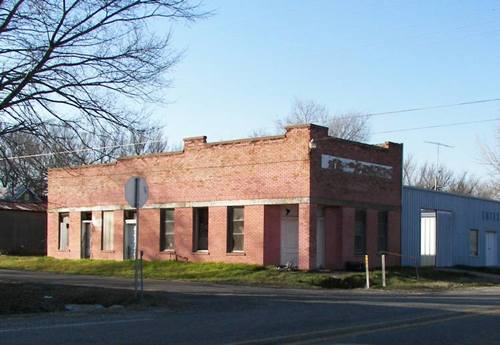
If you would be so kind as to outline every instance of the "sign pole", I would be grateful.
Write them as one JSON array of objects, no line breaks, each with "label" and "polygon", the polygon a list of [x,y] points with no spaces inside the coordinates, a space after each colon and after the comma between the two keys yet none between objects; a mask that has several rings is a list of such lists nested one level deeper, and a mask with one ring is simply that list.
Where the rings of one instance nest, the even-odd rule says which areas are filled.
[{"label": "sign pole", "polygon": [[142,301],[143,295],[144,286],[143,275],[143,255],[144,253],[142,249],[140,252],[140,298]]},{"label": "sign pole", "polygon": [[[148,187],[146,182],[143,178],[135,176],[130,178],[125,185],[125,198],[128,203],[135,211],[135,241],[133,250],[134,256],[134,292],[136,298],[141,298],[143,293],[142,252],[139,257],[140,233],[140,209],[147,202],[148,196]],[[127,259],[133,259],[127,255]],[[139,294],[139,289],[140,291],[140,297]]]},{"label": "sign pole", "polygon": [[139,271],[139,260],[138,262],[139,252],[138,248],[139,246],[139,222],[140,224],[139,217],[139,179],[136,177],[134,180],[134,205],[136,213],[135,246],[134,251],[135,251],[134,255],[135,263],[134,267],[135,269],[134,275],[135,279],[134,282],[135,290],[134,288],[136,298],[138,297],[139,279],[138,275]]}]

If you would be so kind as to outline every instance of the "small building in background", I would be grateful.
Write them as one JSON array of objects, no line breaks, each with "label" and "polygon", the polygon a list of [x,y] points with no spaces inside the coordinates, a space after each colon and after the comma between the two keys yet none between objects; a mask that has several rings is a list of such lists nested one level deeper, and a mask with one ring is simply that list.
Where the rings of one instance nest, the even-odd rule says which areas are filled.
[{"label": "small building in background", "polygon": [[470,266],[495,266],[500,265],[499,249],[500,233],[500,202],[491,200],[405,186],[403,190],[401,244],[402,256],[402,264],[410,266],[425,266],[448,267],[459,265]]},{"label": "small building in background", "polygon": [[47,221],[46,203],[32,192],[26,189],[16,194],[18,198],[10,198],[7,200],[0,200],[0,254],[23,255],[46,255]]}]

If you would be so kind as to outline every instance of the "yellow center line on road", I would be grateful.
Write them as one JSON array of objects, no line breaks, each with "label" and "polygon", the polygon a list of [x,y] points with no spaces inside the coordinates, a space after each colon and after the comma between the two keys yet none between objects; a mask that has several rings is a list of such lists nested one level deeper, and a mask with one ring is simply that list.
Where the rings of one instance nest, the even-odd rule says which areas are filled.
[{"label": "yellow center line on road", "polygon": [[288,335],[263,338],[231,343],[226,345],[253,345],[274,344],[278,343],[291,345],[300,344],[309,344],[316,343],[320,341],[329,341],[349,337],[391,330],[396,330],[421,326],[435,323],[467,318],[482,315],[491,315],[500,314],[500,308],[485,308],[481,310],[474,308],[465,310],[461,312],[450,312],[402,320],[398,320],[386,322],[380,322],[363,325],[339,328],[335,328],[316,331],[299,333]]}]

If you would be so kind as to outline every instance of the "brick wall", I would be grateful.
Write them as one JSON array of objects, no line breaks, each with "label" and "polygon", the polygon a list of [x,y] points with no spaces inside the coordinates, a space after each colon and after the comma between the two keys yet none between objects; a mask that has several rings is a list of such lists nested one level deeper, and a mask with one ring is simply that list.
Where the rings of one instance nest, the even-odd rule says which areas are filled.
[{"label": "brick wall", "polygon": [[[317,208],[325,206],[326,267],[343,268],[345,261],[357,261],[361,258],[354,255],[354,208],[367,208],[367,247],[371,256],[376,250],[377,210],[390,210],[390,250],[399,251],[399,231],[401,146],[391,143],[378,147],[327,137],[327,128],[316,126],[293,126],[282,136],[215,143],[207,143],[205,137],[186,138],[184,152],[152,155],[121,159],[114,164],[65,169],[49,170],[48,221],[48,256],[76,259],[80,257],[81,211],[92,211],[92,258],[122,260],[124,252],[124,210],[129,208],[123,196],[123,187],[131,176],[142,176],[148,181],[150,198],[139,216],[140,225],[139,248],[144,251],[144,258],[166,260],[178,258],[193,261],[216,261],[264,264],[280,264],[281,204],[299,204],[299,266],[305,269],[316,268],[316,222]],[[390,179],[357,175],[321,168],[321,154],[334,155],[376,164],[391,165],[393,174]],[[244,253],[227,253],[227,207],[232,205],[245,205]],[[193,252],[193,210],[195,206],[209,206],[209,250],[205,253]],[[175,251],[160,252],[160,208],[175,207]],[[102,210],[112,210],[114,215],[114,249],[109,251],[102,251]],[[58,251],[58,212],[70,212],[70,246],[67,252]]]},{"label": "brick wall", "polygon": [[264,230],[265,228],[264,237],[264,265],[276,265],[280,263],[281,227],[281,207],[278,205],[265,205],[264,208]]},{"label": "brick wall", "polygon": [[[401,200],[401,181],[402,145],[391,143],[387,143],[382,146],[376,146],[352,142],[335,138],[327,137],[317,141],[317,148],[311,151],[311,197],[335,201],[338,205],[362,205],[369,207],[385,205],[389,207],[399,208]],[[393,167],[391,179],[370,175],[370,172],[362,173],[352,173],[342,172],[332,169],[321,168],[321,158],[323,154],[333,156]]]},{"label": "brick wall", "polygon": [[116,164],[99,165],[70,169],[49,169],[48,186],[48,209],[93,206],[121,205],[127,207],[124,197],[124,185],[131,176],[142,176],[147,180],[149,187],[149,197],[148,204],[155,204],[203,201],[305,197],[309,195],[309,171],[308,152],[309,128],[291,128],[285,136],[262,140],[252,140],[210,144],[204,143],[193,145],[188,139],[184,152],[154,155],[119,160]]},{"label": "brick wall", "polygon": [[329,268],[343,268],[343,239],[342,208],[338,207],[327,207],[324,212],[325,220],[325,239],[326,245],[325,266]]}]

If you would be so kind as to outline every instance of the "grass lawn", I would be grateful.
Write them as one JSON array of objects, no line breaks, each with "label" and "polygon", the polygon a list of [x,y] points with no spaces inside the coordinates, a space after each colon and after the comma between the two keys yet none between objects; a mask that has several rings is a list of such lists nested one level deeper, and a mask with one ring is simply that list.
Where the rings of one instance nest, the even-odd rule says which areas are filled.
[{"label": "grass lawn", "polygon": [[[364,288],[365,280],[364,274],[360,272],[346,272],[324,273],[297,271],[291,272],[287,271],[281,272],[274,267],[264,267],[255,265],[215,263],[190,263],[171,261],[144,261],[144,278],[175,280],[196,281],[219,283],[289,287],[316,288]],[[0,268],[7,269],[54,272],[72,274],[81,274],[124,277],[132,278],[134,274],[132,261],[84,260],[68,260],[43,257],[0,256]],[[430,268],[419,268],[420,279],[416,280],[414,268],[392,268],[388,271],[387,280],[388,288],[409,290],[420,289],[447,289],[452,288],[493,285],[494,284],[468,274],[449,272],[444,272]],[[376,270],[371,273],[371,285],[375,288],[381,288],[381,272]]]}]

